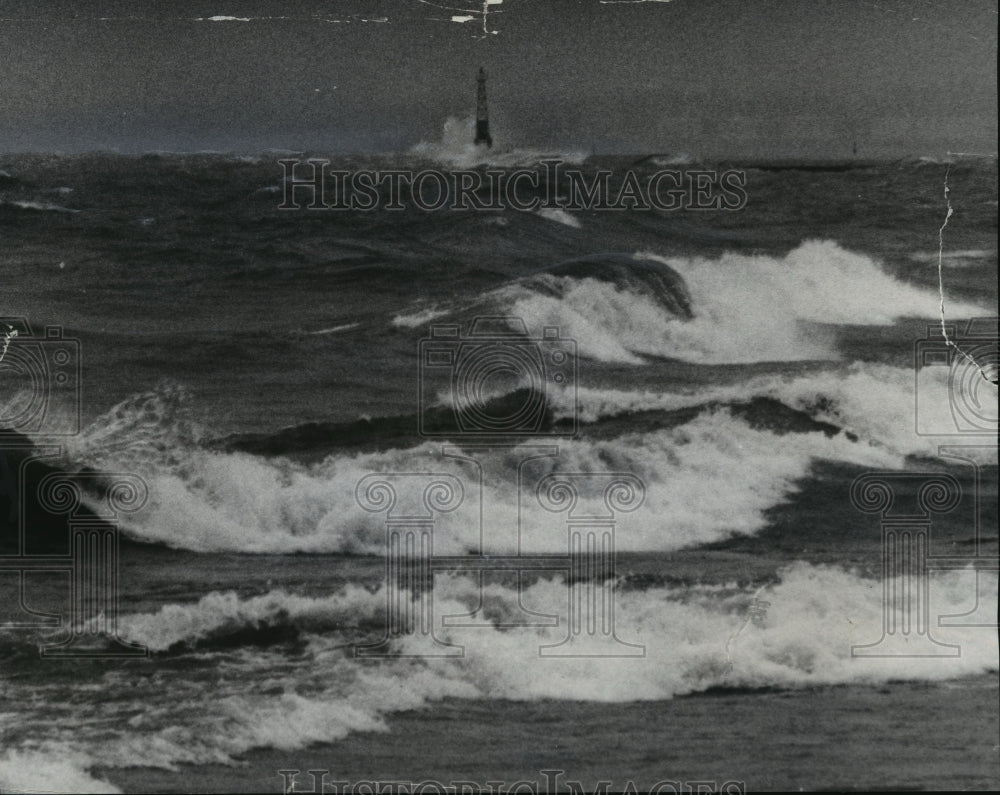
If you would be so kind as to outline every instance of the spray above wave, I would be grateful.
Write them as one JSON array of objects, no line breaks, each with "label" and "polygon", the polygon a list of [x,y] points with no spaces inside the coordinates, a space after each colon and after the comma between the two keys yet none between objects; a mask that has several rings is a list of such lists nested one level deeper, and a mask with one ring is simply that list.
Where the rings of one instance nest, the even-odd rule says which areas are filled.
[{"label": "spray above wave", "polygon": [[71,458],[88,466],[101,469],[134,467],[145,470],[180,466],[188,450],[196,448],[203,435],[201,428],[190,416],[190,394],[184,386],[172,380],[162,379],[153,390],[130,396],[93,421],[78,435],[68,440],[67,447]]},{"label": "spray above wave", "polygon": [[696,307],[684,278],[671,265],[648,256],[609,252],[568,259],[526,275],[479,298],[450,306],[414,306],[394,317],[392,323],[395,327],[416,328],[441,319],[501,313],[523,319],[530,328],[558,327],[562,335],[574,338],[582,355],[598,360],[639,364],[643,361],[632,352],[634,338],[661,332],[663,324],[693,319]]},{"label": "spray above wave", "polygon": [[508,168],[534,165],[545,159],[557,158],[566,163],[581,163],[588,155],[582,151],[550,152],[533,149],[511,148],[504,150],[499,147],[495,149],[473,143],[476,136],[476,119],[472,116],[462,118],[453,116],[445,120],[441,140],[437,142],[419,142],[408,151],[409,156],[431,161],[450,168],[469,169],[481,166]]}]

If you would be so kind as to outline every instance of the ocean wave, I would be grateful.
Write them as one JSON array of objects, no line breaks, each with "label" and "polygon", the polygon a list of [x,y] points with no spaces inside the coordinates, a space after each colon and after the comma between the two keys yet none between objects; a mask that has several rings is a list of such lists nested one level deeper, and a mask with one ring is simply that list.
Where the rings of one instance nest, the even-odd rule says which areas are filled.
[{"label": "ocean wave", "polygon": [[[857,361],[797,375],[761,375],[744,382],[667,390],[629,390],[583,386],[546,392],[547,416],[537,437],[483,460],[485,485],[481,494],[470,486],[463,507],[442,520],[442,544],[457,555],[480,546],[480,501],[497,527],[518,527],[517,505],[523,490],[552,472],[629,472],[644,480],[647,504],[623,523],[620,549],[665,551],[757,532],[767,526],[768,511],[792,497],[818,460],[879,469],[906,469],[912,457],[937,456],[939,445],[954,442],[954,435],[928,435],[917,423],[942,432],[955,428],[947,368],[924,368],[919,384],[910,369]],[[165,382],[160,390],[131,397],[96,420],[67,446],[74,465],[104,471],[128,471],[143,477],[150,487],[150,503],[128,521],[127,532],[136,540],[198,551],[381,553],[384,543],[383,517],[362,511],[354,492],[360,480],[375,473],[445,472],[471,485],[478,481],[468,464],[441,455],[441,444],[418,436],[416,415],[369,419],[343,424],[310,424],[275,433],[211,441],[187,415],[185,389]],[[532,536],[542,551],[558,551],[564,544],[562,524],[551,515]],[[522,469],[517,458],[545,441],[558,442],[559,455]],[[453,420],[453,408],[444,405],[428,410],[424,422]],[[574,439],[547,436],[563,428],[577,412],[580,423]],[[497,553],[517,549],[515,534],[492,540]],[[497,405],[520,405],[527,397],[517,391],[497,398]],[[946,396],[941,400],[916,400],[932,387]],[[979,456],[983,463],[996,463],[996,452],[985,448]]]},{"label": "ocean wave", "polygon": [[[616,599],[617,636],[624,642],[646,646],[645,657],[629,662],[616,657],[538,660],[537,647],[564,639],[566,625],[511,628],[524,607],[539,614],[561,615],[567,608],[567,584],[560,578],[544,579],[519,589],[496,584],[480,587],[474,578],[440,575],[435,581],[433,598],[437,615],[469,616],[482,604],[488,605],[481,626],[440,626],[434,632],[441,641],[467,647],[463,658],[426,663],[441,676],[463,680],[472,696],[531,700],[548,698],[619,701],[664,699],[717,687],[790,687],[899,679],[948,679],[997,669],[997,636],[984,627],[943,626],[932,633],[940,643],[961,644],[962,655],[947,659],[853,657],[851,647],[878,642],[883,632],[883,592],[877,582],[839,568],[799,562],[784,568],[770,585],[677,585],[640,590],[618,589]],[[189,606],[171,605],[155,613],[122,617],[124,637],[153,646],[197,641],[235,622],[286,621],[310,635],[310,653],[326,660],[330,652],[377,640],[384,634],[385,592],[352,587],[335,595],[313,599],[278,591],[242,600],[231,593],[212,594]],[[975,571],[968,569],[930,574],[931,615],[957,615],[976,606]],[[996,573],[982,573],[980,592],[993,602],[981,606],[987,615],[996,610]],[[418,651],[422,636],[406,635],[396,638],[397,651]],[[614,676],[623,664],[630,666],[630,677]],[[901,608],[888,618],[900,626]],[[533,662],[525,667],[509,663],[520,658]],[[401,709],[414,703],[410,693]],[[605,638],[610,650],[615,639]]]},{"label": "ocean wave", "polygon": [[[584,438],[561,442],[558,457],[537,462],[521,473],[533,483],[552,472],[629,472],[645,481],[646,506],[623,523],[618,547],[630,550],[668,550],[724,539],[735,533],[752,533],[766,526],[766,510],[788,498],[817,459],[847,460],[878,468],[903,467],[901,456],[826,428],[791,434],[759,427],[735,409],[715,408],[678,425],[622,431],[613,438]],[[373,452],[340,452],[312,465],[239,453],[190,448],[178,463],[160,460],[142,465],[131,459],[150,486],[150,502],[130,520],[129,535],[139,540],[199,551],[381,553],[384,545],[384,518],[364,511],[354,495],[358,482],[374,473],[445,472],[473,486],[476,474],[460,461],[441,457],[439,445],[426,442],[413,447]],[[519,458],[535,448],[528,444],[488,458],[484,463],[487,480],[481,495],[491,524],[517,529],[519,521],[538,523],[531,542],[550,552],[565,547],[565,524],[533,503],[523,516],[517,513]],[[479,498],[473,489],[457,511],[441,519],[441,551],[463,553],[480,545]],[[491,552],[512,552],[519,543],[515,532],[491,541]]]},{"label": "ocean wave", "polygon": [[230,648],[243,644],[269,643],[276,637],[297,637],[299,633],[350,632],[362,628],[370,630],[381,617],[379,606],[385,603],[373,597],[370,591],[359,586],[350,586],[334,596],[315,598],[296,595],[281,590],[254,597],[240,599],[235,592],[211,592],[192,605],[169,604],[156,613],[123,616],[118,623],[122,635],[156,653],[207,648]]},{"label": "ocean wave", "polygon": [[490,166],[502,168],[513,168],[535,165],[546,159],[557,158],[564,163],[579,163],[586,159],[587,153],[580,151],[546,152],[541,150],[517,148],[490,148],[474,144],[476,120],[473,116],[462,117],[452,116],[445,121],[440,141],[434,142],[423,141],[413,146],[408,153],[411,157],[428,160],[451,168],[470,169],[482,166]]},{"label": "ocean wave", "polygon": [[[836,365],[802,375],[773,375],[757,376],[736,384],[725,384],[680,390],[629,390],[580,386],[573,390],[550,390],[549,403],[557,419],[576,415],[583,423],[596,423],[605,418],[628,416],[650,411],[672,412],[713,404],[734,405],[760,398],[774,399],[782,406],[802,413],[813,421],[827,423],[863,441],[900,457],[937,455],[938,446],[952,442],[957,428],[953,408],[954,399],[949,368],[933,367],[920,370],[919,384],[914,369],[864,362],[854,362],[844,365]],[[996,391],[993,387],[992,422],[996,423]],[[987,423],[990,405],[984,404],[981,415]]]},{"label": "ocean wave", "polygon": [[[386,593],[355,589],[313,599],[279,591],[241,600],[231,594],[212,594],[190,605],[170,605],[157,612],[122,616],[125,637],[163,647],[184,641],[198,660],[210,654],[213,698],[206,701],[197,668],[161,666],[155,679],[128,668],[110,670],[93,686],[105,696],[76,704],[72,716],[56,728],[36,719],[23,720],[16,743],[0,754],[0,783],[15,790],[107,791],[107,785],[87,776],[88,768],[147,766],[172,770],[183,764],[236,764],[254,747],[292,751],[320,742],[334,742],[354,732],[388,731],[386,716],[399,711],[426,708],[443,699],[538,701],[561,700],[619,703],[664,700],[726,687],[745,690],[794,689],[833,685],[952,680],[997,671],[997,634],[986,627],[934,627],[934,640],[961,650],[954,657],[858,656],[851,648],[877,643],[884,633],[883,589],[879,583],[839,568],[796,563],[781,571],[771,584],[679,585],[638,590],[618,589],[615,601],[615,636],[584,636],[589,654],[582,656],[539,656],[541,646],[553,651],[566,640],[566,626],[510,626],[523,609],[560,616],[567,610],[567,584],[555,577],[516,589],[457,576],[438,576],[433,595],[436,616],[467,616],[483,604],[480,626],[437,626],[438,641],[465,649],[461,657],[384,658],[375,665],[352,657],[352,646],[378,640],[385,623],[361,628],[350,617],[359,612],[367,618],[384,617]],[[298,656],[278,655],[254,646],[205,652],[197,642],[241,621],[254,625],[263,619],[297,625],[304,633],[304,648]],[[930,616],[962,614],[976,605],[975,572],[968,570],[930,574]],[[987,614],[996,610],[996,573],[980,573]],[[423,637],[416,633],[391,640],[395,651],[420,654]],[[71,728],[81,721],[101,729],[92,741]],[[888,620],[899,627],[903,615],[889,613]],[[634,652],[630,657],[612,656],[623,650]],[[31,712],[30,700],[17,709]]]},{"label": "ocean wave", "polygon": [[[687,586],[620,592],[615,606],[617,635],[622,641],[645,645],[645,657],[628,662],[610,656],[539,662],[529,665],[511,665],[509,661],[537,653],[538,643],[561,641],[566,629],[536,628],[520,632],[444,630],[441,639],[466,645],[466,654],[459,665],[474,682],[482,682],[490,697],[521,699],[547,698],[618,701],[663,699],[716,687],[794,687],[901,679],[945,679],[997,670],[997,637],[987,628],[940,628],[939,640],[962,645],[962,657],[943,660],[910,658],[878,659],[851,656],[851,646],[877,642],[883,633],[883,590],[875,582],[837,568],[796,563],[780,573],[780,582],[761,588]],[[932,575],[931,615],[960,613],[976,605],[975,573],[965,571]],[[558,613],[566,598],[565,584],[544,580],[523,590],[521,602],[529,610]],[[471,583],[455,580],[442,594],[435,593],[435,608],[442,614],[467,612],[478,604],[479,592]],[[982,589],[993,596],[985,614],[995,613],[995,574]],[[500,590],[490,590],[486,596],[504,601]],[[515,611],[512,592],[507,592],[508,610]],[[627,664],[629,676],[620,675]]]},{"label": "ocean wave", "polygon": [[[165,385],[164,392],[135,396],[112,410],[73,441],[70,452],[77,464],[105,471],[129,471],[141,475],[150,486],[150,503],[129,520],[127,531],[133,539],[196,551],[382,553],[384,544],[383,517],[363,511],[355,495],[359,481],[375,473],[441,472],[457,476],[469,489],[462,507],[442,519],[441,550],[457,554],[480,548],[480,502],[495,526],[517,528],[523,518],[516,507],[524,489],[552,472],[631,472],[646,484],[646,506],[623,521],[619,549],[667,551],[757,532],[767,526],[769,510],[789,499],[819,460],[880,469],[905,469],[911,456],[932,456],[953,437],[920,435],[915,424],[916,386],[912,370],[856,362],[796,376],[759,376],[744,383],[674,391],[601,389],[589,387],[547,393],[551,431],[579,409],[581,423],[576,438],[558,440],[559,455],[521,467],[519,458],[550,438],[543,434],[483,460],[485,485],[479,493],[476,474],[467,463],[441,455],[441,445],[417,436],[417,416],[361,420],[343,425],[309,425],[259,437],[237,437],[208,444],[184,418],[182,390]],[[529,499],[525,503],[538,527],[530,534],[539,551],[559,551],[564,545],[564,525]],[[947,401],[919,404],[925,421],[944,429],[955,424]],[[519,544],[516,532],[491,541],[491,552],[512,552]],[[937,386],[947,389],[947,368],[930,368]],[[984,462],[995,462],[995,454],[983,451]],[[502,400],[524,399],[515,392]],[[451,408],[434,409],[450,417]]]},{"label": "ocean wave", "polygon": [[[938,626],[933,634],[942,643],[960,643],[961,657],[931,660],[904,657],[880,659],[852,656],[851,648],[880,640],[883,626],[883,592],[876,582],[839,568],[797,562],[781,570],[776,581],[767,585],[676,585],[639,590],[617,589],[616,601],[617,632],[621,640],[646,646],[646,657],[633,663],[613,658],[537,660],[537,647],[564,638],[566,625],[511,629],[511,621],[525,608],[540,614],[563,614],[567,603],[567,584],[560,578],[544,579],[519,589],[496,584],[480,587],[475,578],[439,575],[433,590],[438,615],[468,616],[485,602],[482,627],[443,626],[434,631],[442,641],[468,647],[464,658],[428,665],[448,677],[460,676],[481,696],[520,699],[550,698],[619,701],[663,699],[716,687],[789,687],[896,679],[948,679],[997,669],[997,637],[985,627]],[[212,593],[193,605],[170,605],[155,613],[121,617],[123,636],[156,649],[183,642],[191,645],[236,623],[254,625],[264,620],[292,623],[310,637],[311,653],[325,658],[329,651],[379,639],[384,632],[385,592],[352,586],[335,595],[309,598],[279,591],[242,600],[232,593]],[[956,615],[976,606],[975,571],[968,569],[930,574],[931,615]],[[987,615],[996,610],[996,574],[981,572],[980,594],[991,594],[992,603],[981,606]],[[632,665],[633,674],[610,689],[594,685],[621,665]],[[397,637],[398,650],[417,649],[421,636]],[[526,669],[508,663],[521,657],[535,662]]]},{"label": "ocean wave", "polygon": [[[658,262],[680,275],[690,294],[692,318],[686,321],[665,310],[653,293],[601,279],[568,277],[559,296],[542,293],[519,281],[494,294],[506,311],[523,318],[529,327],[558,326],[562,335],[575,340],[582,355],[601,361],[641,364],[645,355],[710,364],[839,359],[831,325],[885,325],[905,317],[937,317],[938,299],[936,292],[901,282],[883,271],[874,258],[845,250],[833,241],[808,241],[782,257],[726,253],[716,260],[700,257],[666,257],[654,252],[639,252],[635,259]],[[988,314],[988,308],[956,301],[948,307],[954,318]]]}]

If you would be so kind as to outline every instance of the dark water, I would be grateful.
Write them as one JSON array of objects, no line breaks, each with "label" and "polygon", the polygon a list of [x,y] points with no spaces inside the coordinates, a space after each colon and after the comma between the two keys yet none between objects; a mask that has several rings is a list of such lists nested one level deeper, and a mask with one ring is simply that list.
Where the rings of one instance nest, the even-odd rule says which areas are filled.
[{"label": "dark water", "polygon": [[[939,451],[939,446],[994,443],[967,431],[996,428],[996,388],[969,376],[956,404],[953,367],[913,367],[916,354],[938,349],[938,232],[945,217],[945,178],[952,207],[941,260],[949,322],[997,314],[996,165],[882,162],[843,171],[746,169],[748,204],[739,212],[343,212],[279,211],[282,172],[275,156],[8,157],[0,163],[0,317],[26,318],[37,335],[52,324],[80,343],[80,433],[72,432],[75,386],[55,394],[43,427],[18,427],[32,389],[23,369],[27,331],[14,338],[0,370],[5,424],[58,445],[61,467],[138,475],[149,488],[149,503],[126,521],[121,563],[120,635],[151,650],[143,661],[40,661],[37,636],[18,630],[0,636],[0,787],[66,789],[278,789],[280,768],[337,767],[345,780],[537,778],[537,764],[563,758],[584,776],[604,776],[589,758],[605,749],[607,776],[646,782],[682,776],[745,780],[754,788],[865,786],[878,768],[878,786],[938,787],[942,770],[968,772],[953,786],[981,786],[997,773],[968,739],[996,735],[996,710],[981,710],[965,725],[929,723],[933,703],[995,704],[996,632],[987,626],[938,626],[935,638],[962,648],[954,658],[852,657],[851,646],[876,642],[883,624],[882,542],[877,519],[851,506],[850,483],[865,471],[950,474],[963,498],[931,527],[931,556],[996,555],[996,455],[988,449]],[[558,560],[549,571],[435,575],[434,616],[476,614],[483,626],[437,625],[437,637],[466,650],[463,657],[356,659],[354,644],[377,641],[385,629],[385,516],[363,510],[355,490],[366,475],[422,472],[453,476],[464,484],[464,503],[434,526],[436,555],[566,555],[567,523],[538,506],[536,484],[573,473],[628,473],[642,484],[644,504],[617,520],[616,637],[645,656],[539,657],[539,648],[564,639],[572,576]],[[493,417],[527,416],[503,448],[483,449],[484,436],[467,437],[457,362],[493,349],[522,366],[487,372],[476,384],[477,407]],[[961,568],[930,573],[931,615],[996,614],[996,574]],[[919,767],[911,754],[869,753],[864,744],[904,726],[908,748],[948,749],[939,766]],[[31,609],[61,613],[66,575],[34,573],[24,586]],[[540,760],[516,755],[539,733],[531,705],[544,705],[560,750]],[[684,742],[668,753],[654,725],[683,713]],[[476,317],[520,317],[523,334],[490,320],[487,349],[473,331]],[[439,751],[428,764],[409,743],[406,727],[420,727]],[[508,740],[470,749],[465,739],[483,733],[488,713]],[[796,735],[813,738],[822,765],[786,748]],[[723,728],[712,696],[722,688],[736,717]],[[428,344],[453,352],[452,365],[427,366]],[[5,605],[17,604],[18,578],[0,573]],[[458,325],[467,347],[435,335],[432,325]],[[644,721],[628,751],[619,743],[623,724]],[[764,743],[758,757],[734,752],[743,738]],[[343,161],[342,168],[390,167],[399,161]],[[624,172],[630,158],[584,163]],[[555,617],[548,625],[523,626],[525,613]],[[989,355],[994,336],[962,343]],[[776,776],[760,759],[796,772]]]}]

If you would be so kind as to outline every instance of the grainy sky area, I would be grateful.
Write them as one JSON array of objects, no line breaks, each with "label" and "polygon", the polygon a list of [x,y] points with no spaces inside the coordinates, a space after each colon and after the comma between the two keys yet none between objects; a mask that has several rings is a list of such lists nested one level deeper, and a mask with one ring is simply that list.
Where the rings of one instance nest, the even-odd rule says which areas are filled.
[{"label": "grainy sky area", "polygon": [[689,152],[705,156],[848,156],[856,139],[861,157],[997,150],[997,2],[981,0],[493,0],[484,19],[482,0],[120,0],[82,3],[59,0],[0,0],[0,151],[260,150],[282,148],[337,152],[399,151],[423,140],[439,140],[445,118],[474,112],[476,69],[487,67],[496,145],[603,152]]}]

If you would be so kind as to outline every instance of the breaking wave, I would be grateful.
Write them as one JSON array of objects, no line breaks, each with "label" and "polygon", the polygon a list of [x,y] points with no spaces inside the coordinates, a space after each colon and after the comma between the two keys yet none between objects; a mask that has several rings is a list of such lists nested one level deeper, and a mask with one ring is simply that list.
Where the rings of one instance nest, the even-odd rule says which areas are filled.
[{"label": "breaking wave", "polygon": [[[660,263],[680,275],[690,294],[692,317],[689,321],[664,309],[660,295],[635,285],[598,279],[565,277],[560,296],[546,295],[519,283],[502,289],[498,296],[512,314],[523,317],[530,327],[558,326],[564,335],[576,340],[582,355],[602,361],[641,363],[643,356],[664,357],[709,364],[839,359],[830,325],[884,325],[905,317],[937,317],[938,297],[933,291],[907,284],[885,273],[873,258],[845,250],[832,241],[809,241],[781,257],[725,253],[718,260],[701,257],[668,257],[641,251],[635,258]],[[956,301],[948,309],[954,318],[989,313],[986,308]]]},{"label": "breaking wave", "polygon": [[[578,402],[582,424],[578,438],[560,441],[558,457],[539,459],[522,471],[518,463],[540,439],[483,459],[483,493],[470,489],[462,506],[442,520],[441,552],[463,553],[480,546],[479,503],[484,503],[499,526],[518,527],[517,501],[528,485],[553,472],[631,472],[644,481],[646,505],[623,522],[618,544],[621,550],[667,551],[757,532],[767,525],[767,511],[792,496],[819,460],[883,469],[906,468],[908,456],[935,455],[944,438],[917,435],[913,422],[915,386],[911,370],[857,363],[797,377],[762,376],[738,386],[721,385],[676,392],[582,388],[548,395],[554,420],[567,416]],[[207,446],[198,431],[176,416],[178,395],[169,388],[164,394],[133,397],[93,424],[73,445],[78,462],[107,471],[133,470],[150,483],[151,502],[132,519],[128,531],[135,539],[198,551],[382,553],[384,545],[384,517],[363,511],[355,495],[357,484],[372,473],[445,472],[471,484],[477,480],[469,463],[441,455],[441,447],[413,435],[391,436],[395,425],[416,425],[415,417],[302,429],[311,445],[331,451],[312,463],[290,457],[303,434],[293,433]],[[525,518],[539,525],[530,536],[540,551],[558,551],[565,545],[563,522],[541,510],[532,498],[525,500]],[[512,552],[519,543],[516,533],[491,541],[490,552]],[[947,405],[930,404],[943,428],[953,422]]]},{"label": "breaking wave", "polygon": [[[169,605],[154,613],[122,616],[122,633],[130,640],[147,644],[155,654],[186,647],[191,654],[222,653],[211,668],[160,667],[155,682],[134,669],[108,670],[93,687],[107,695],[75,705],[76,717],[101,728],[100,741],[82,739],[65,730],[25,725],[21,742],[40,750],[0,752],[0,784],[9,790],[109,791],[106,784],[86,775],[90,767],[130,767],[140,758],[144,766],[173,770],[182,764],[235,764],[251,748],[275,748],[286,752],[320,742],[333,742],[357,731],[386,731],[388,713],[424,708],[441,699],[542,701],[554,699],[617,703],[667,699],[717,688],[805,688],[840,684],[946,680],[997,671],[997,633],[981,626],[936,628],[935,640],[961,647],[955,657],[865,657],[852,655],[852,647],[878,642],[883,633],[883,590],[877,583],[838,568],[797,563],[779,572],[777,581],[765,586],[691,585],[618,590],[615,607],[616,637],[595,637],[594,653],[639,650],[635,656],[539,657],[539,647],[557,647],[565,638],[565,626],[504,627],[524,609],[560,615],[567,607],[567,586],[558,579],[544,579],[517,590],[460,577],[438,577],[433,596],[439,615],[467,615],[482,604],[486,605],[482,627],[440,627],[434,632],[441,642],[464,648],[462,657],[389,658],[374,666],[355,661],[350,652],[354,644],[378,641],[384,628],[385,592],[354,588],[324,597],[302,597],[279,590],[243,600],[230,593],[211,593],[195,603]],[[966,613],[975,601],[974,571],[934,572],[930,590],[932,615]],[[263,624],[292,627],[302,648],[293,658],[254,643],[238,648],[204,646],[238,627],[253,632]],[[981,587],[986,611],[996,611],[996,574],[987,573]],[[400,651],[418,651],[419,634],[393,640]]]},{"label": "breaking wave", "polygon": [[491,148],[474,144],[476,123],[474,116],[461,117],[451,116],[444,123],[441,139],[435,142],[423,141],[412,147],[407,154],[411,156],[431,161],[451,168],[468,169],[484,166],[511,168],[534,165],[545,159],[557,158],[566,163],[581,163],[588,155],[583,151],[547,152],[540,150],[505,147],[502,134],[497,136],[497,147]]}]

